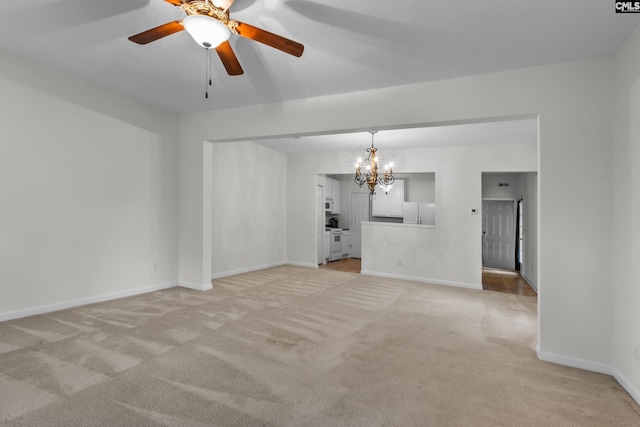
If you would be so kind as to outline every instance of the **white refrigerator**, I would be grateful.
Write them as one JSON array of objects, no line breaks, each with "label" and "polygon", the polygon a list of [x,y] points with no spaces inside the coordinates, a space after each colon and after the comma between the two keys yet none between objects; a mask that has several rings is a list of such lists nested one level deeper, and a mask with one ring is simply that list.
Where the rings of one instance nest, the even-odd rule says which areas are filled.
[{"label": "white refrigerator", "polygon": [[404,202],[403,207],[403,223],[414,224],[435,225],[435,203],[417,202]]}]

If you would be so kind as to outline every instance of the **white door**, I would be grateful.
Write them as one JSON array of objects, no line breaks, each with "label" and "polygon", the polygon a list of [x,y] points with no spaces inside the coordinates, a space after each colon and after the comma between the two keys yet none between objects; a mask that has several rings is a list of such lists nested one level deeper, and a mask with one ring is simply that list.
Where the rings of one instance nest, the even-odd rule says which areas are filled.
[{"label": "white door", "polygon": [[324,220],[324,206],[323,187],[318,185],[316,191],[316,211],[317,219],[316,217],[317,225],[317,263],[322,265],[323,261],[323,253],[324,233],[325,229]]},{"label": "white door", "polygon": [[349,206],[349,225],[350,247],[349,254],[351,258],[361,258],[361,221],[369,221],[369,193],[350,193]]},{"label": "white door", "polygon": [[483,248],[482,252],[483,260],[483,267],[499,268],[504,269],[515,269],[515,245],[516,241],[515,216],[515,200],[505,201],[483,200],[483,211],[482,215],[483,221]]}]

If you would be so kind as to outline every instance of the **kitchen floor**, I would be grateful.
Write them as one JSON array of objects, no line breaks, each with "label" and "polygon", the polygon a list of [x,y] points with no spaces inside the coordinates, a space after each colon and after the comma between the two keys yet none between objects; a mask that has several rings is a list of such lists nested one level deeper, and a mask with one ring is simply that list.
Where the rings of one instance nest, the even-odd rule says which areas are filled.
[{"label": "kitchen floor", "polygon": [[356,258],[345,258],[336,261],[328,262],[327,264],[323,264],[319,265],[319,268],[327,269],[346,272],[355,273],[360,273],[361,269],[361,260]]},{"label": "kitchen floor", "polygon": [[[514,271],[483,268],[482,273],[482,285],[484,290],[520,295],[533,296],[537,296],[536,292],[518,273]],[[356,258],[347,258],[335,261],[326,263],[328,264],[319,265],[319,268],[352,273],[360,273],[361,269],[361,260]]]}]

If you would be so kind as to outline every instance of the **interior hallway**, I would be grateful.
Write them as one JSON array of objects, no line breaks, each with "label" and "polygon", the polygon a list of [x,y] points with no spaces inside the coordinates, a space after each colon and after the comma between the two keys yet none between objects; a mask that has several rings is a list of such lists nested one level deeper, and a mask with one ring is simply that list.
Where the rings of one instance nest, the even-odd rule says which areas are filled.
[{"label": "interior hallway", "polygon": [[[519,273],[515,271],[484,268],[482,270],[482,285],[484,290],[520,295],[537,297],[536,291],[523,279]],[[319,265],[319,268],[354,273],[360,273],[361,267],[361,260],[356,258],[348,258]]]}]

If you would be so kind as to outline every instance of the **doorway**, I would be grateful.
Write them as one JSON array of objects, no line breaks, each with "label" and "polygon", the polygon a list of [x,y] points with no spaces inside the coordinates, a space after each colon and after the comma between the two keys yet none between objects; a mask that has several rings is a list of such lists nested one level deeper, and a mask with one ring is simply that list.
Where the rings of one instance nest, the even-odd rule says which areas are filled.
[{"label": "doorway", "polygon": [[525,290],[537,293],[537,238],[537,172],[482,172],[482,207],[481,228],[482,284],[484,289],[520,294]]}]

